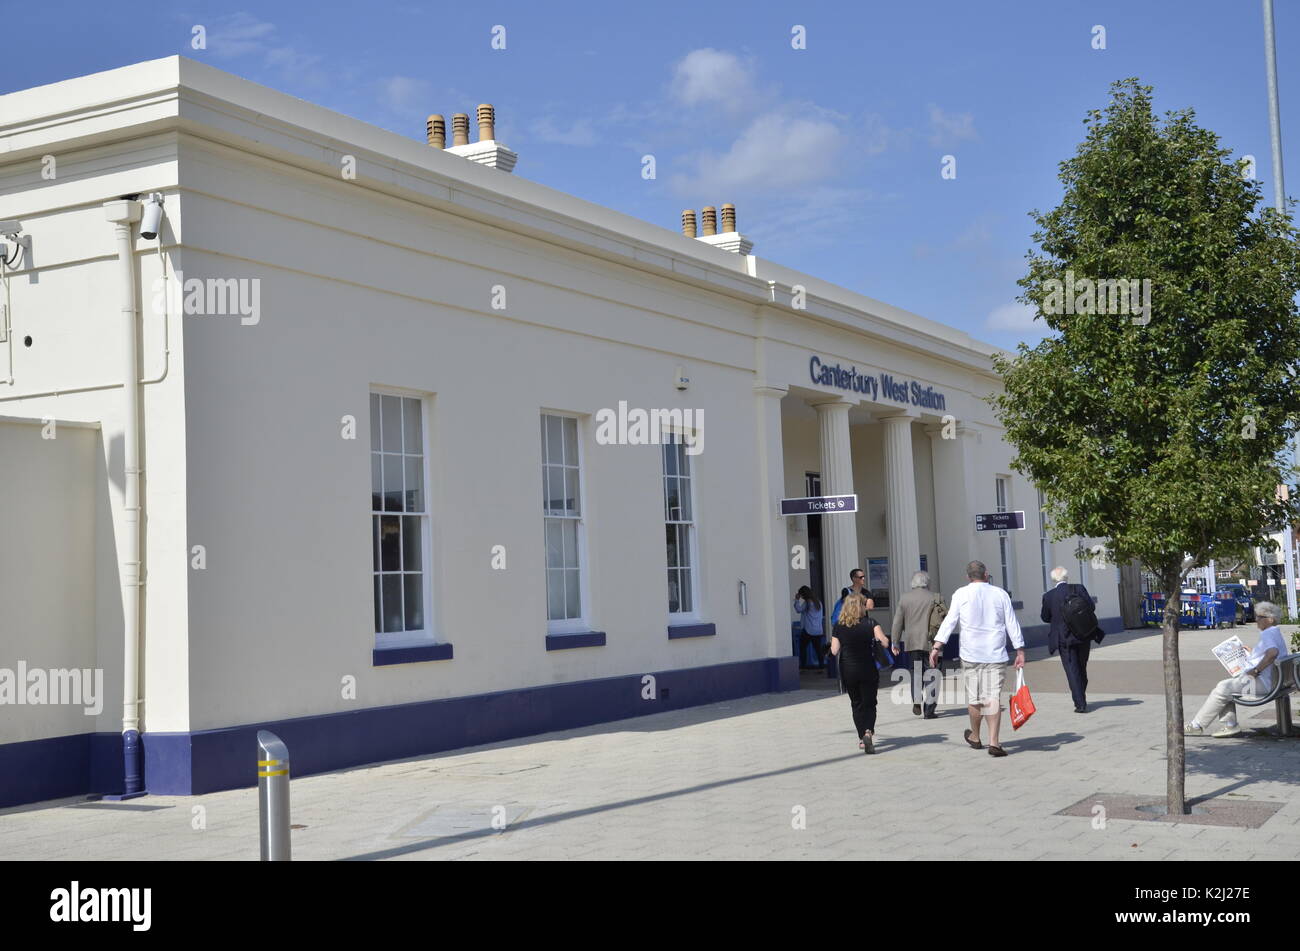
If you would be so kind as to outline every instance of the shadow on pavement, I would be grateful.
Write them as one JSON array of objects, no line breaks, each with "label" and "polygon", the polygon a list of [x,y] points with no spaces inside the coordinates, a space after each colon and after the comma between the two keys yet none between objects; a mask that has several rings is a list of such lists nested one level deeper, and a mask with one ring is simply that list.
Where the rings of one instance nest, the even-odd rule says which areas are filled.
[{"label": "shadow on pavement", "polygon": [[[1221,795],[1238,786],[1261,782],[1273,782],[1287,784],[1294,787],[1300,777],[1300,738],[1249,734],[1239,738],[1217,739],[1206,737],[1186,737],[1186,773],[1238,781],[1215,795]],[[1163,760],[1164,748],[1162,744],[1157,748]]]},{"label": "shadow on pavement", "polygon": [[1097,701],[1088,700],[1088,706],[1089,710],[1105,707],[1116,707],[1141,705],[1143,701],[1131,698],[1126,697],[1107,700]]},{"label": "shadow on pavement", "polygon": [[[855,758],[864,758],[864,754],[856,750],[851,754],[829,758],[764,772],[686,787],[679,789],[581,809],[575,809],[518,821],[509,827],[508,832],[526,828],[537,828],[583,817],[646,804],[737,784],[801,771]],[[434,837],[406,845],[345,857],[338,861],[376,860],[395,857],[445,846],[503,834],[506,830],[484,829],[455,835]]]},{"label": "shadow on pavement", "polygon": [[874,745],[877,753],[884,753],[909,747],[931,744],[941,744],[948,740],[947,734],[931,735],[908,737],[889,737],[877,739]]},{"label": "shadow on pavement", "polygon": [[1046,736],[1020,738],[1012,737],[1003,739],[1003,746],[1010,746],[1009,753],[1022,752],[1049,752],[1059,750],[1063,744],[1079,742],[1085,739],[1083,735],[1071,732],[1065,732]]}]

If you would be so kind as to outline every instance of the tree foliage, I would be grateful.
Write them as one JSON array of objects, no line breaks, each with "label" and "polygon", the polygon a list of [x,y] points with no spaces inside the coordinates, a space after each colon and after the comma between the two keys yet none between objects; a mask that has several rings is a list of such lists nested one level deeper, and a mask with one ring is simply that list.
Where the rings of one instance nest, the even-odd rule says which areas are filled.
[{"label": "tree foliage", "polygon": [[[1052,333],[1032,349],[1021,343],[1015,356],[996,360],[1006,388],[991,401],[1017,453],[1014,466],[1045,491],[1053,534],[1103,538],[1117,561],[1136,558],[1163,579],[1191,554],[1193,564],[1267,542],[1266,529],[1294,519],[1296,500],[1279,500],[1275,488],[1291,474],[1281,460],[1300,416],[1300,316],[1294,299],[1300,287],[1300,241],[1288,218],[1260,205],[1261,190],[1210,131],[1197,126],[1191,109],[1155,116],[1151,88],[1130,79],[1115,83],[1108,108],[1087,114],[1085,138],[1074,156],[1059,165],[1065,196],[1055,210],[1030,213],[1038,225],[1020,300],[1033,306]],[[1142,314],[1098,312],[1109,308],[1080,299],[1076,314],[1064,313],[1058,284],[1083,281],[1150,280],[1150,311]]]}]

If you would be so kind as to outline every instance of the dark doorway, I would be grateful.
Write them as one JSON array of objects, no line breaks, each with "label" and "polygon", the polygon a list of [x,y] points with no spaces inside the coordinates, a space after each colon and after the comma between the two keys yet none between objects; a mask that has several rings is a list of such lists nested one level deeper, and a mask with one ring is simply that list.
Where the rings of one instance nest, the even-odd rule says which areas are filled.
[{"label": "dark doorway", "polygon": [[[834,604],[834,600],[827,602],[823,573],[821,515],[807,515],[808,539],[808,562],[810,579],[809,586],[823,604],[825,617],[829,619],[830,607]],[[813,497],[822,495],[820,473],[806,473],[805,496]]]}]

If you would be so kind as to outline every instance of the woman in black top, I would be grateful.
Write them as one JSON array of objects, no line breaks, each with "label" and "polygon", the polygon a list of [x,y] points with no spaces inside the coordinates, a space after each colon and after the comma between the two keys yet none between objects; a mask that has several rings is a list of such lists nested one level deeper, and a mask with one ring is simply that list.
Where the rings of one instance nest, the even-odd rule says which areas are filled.
[{"label": "woman in black top", "polygon": [[844,601],[838,623],[833,628],[830,652],[838,658],[844,687],[850,698],[855,728],[861,739],[858,747],[868,754],[874,753],[873,739],[877,708],[877,693],[879,686],[879,674],[873,649],[873,639],[887,649],[890,642],[880,626],[867,614],[867,601],[862,596],[850,594]]}]

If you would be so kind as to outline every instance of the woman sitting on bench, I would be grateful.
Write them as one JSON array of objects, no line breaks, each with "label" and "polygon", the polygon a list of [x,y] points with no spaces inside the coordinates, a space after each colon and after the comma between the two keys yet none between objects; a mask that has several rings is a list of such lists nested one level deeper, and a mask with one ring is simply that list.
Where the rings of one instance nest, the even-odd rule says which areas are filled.
[{"label": "woman sitting on bench", "polygon": [[1221,728],[1211,735],[1217,738],[1233,737],[1240,734],[1233,695],[1262,696],[1272,690],[1275,660],[1288,653],[1278,623],[1282,613],[1277,606],[1269,602],[1258,602],[1255,606],[1255,621],[1261,632],[1260,639],[1246,662],[1248,666],[1235,677],[1230,677],[1219,682],[1192,721],[1186,725],[1185,734],[1190,735],[1203,735],[1206,726],[1217,717]]}]

